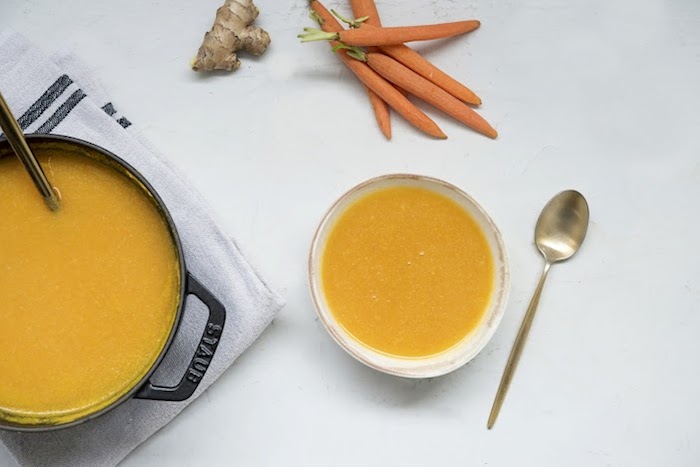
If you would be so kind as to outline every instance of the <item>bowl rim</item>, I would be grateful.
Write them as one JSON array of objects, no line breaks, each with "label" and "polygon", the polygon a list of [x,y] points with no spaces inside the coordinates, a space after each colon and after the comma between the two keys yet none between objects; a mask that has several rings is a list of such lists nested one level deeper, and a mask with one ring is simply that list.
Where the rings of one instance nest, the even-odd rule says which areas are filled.
[{"label": "bowl rim", "polygon": [[[415,379],[436,377],[450,373],[465,365],[479,354],[492,338],[502,319],[507,305],[510,289],[510,280],[509,257],[500,231],[483,207],[473,198],[455,185],[435,177],[405,173],[392,173],[371,178],[354,186],[337,198],[323,216],[313,235],[308,258],[308,280],[310,293],[317,315],[327,331],[340,347],[354,358],[369,367],[381,372],[396,376]],[[320,259],[324,253],[321,248],[322,234],[326,226],[330,225],[348,208],[340,209],[342,203],[360,192],[387,181],[399,185],[404,181],[415,182],[441,187],[467,203],[479,213],[489,230],[496,244],[498,251],[491,251],[495,262],[500,262],[502,271],[496,271],[492,300],[496,303],[488,305],[492,312],[489,319],[484,318],[477,328],[452,347],[440,353],[422,358],[398,357],[375,350],[356,339],[339,324],[321,298],[323,294],[320,285],[319,271]],[[437,368],[420,368],[406,369],[401,366],[408,361],[427,361],[429,358],[443,363]],[[460,352],[450,356],[450,352],[456,352],[462,344],[476,337],[481,337],[474,348],[462,348]],[[376,363],[378,358],[397,365],[392,365]],[[481,329],[486,331],[478,336],[474,332]],[[480,228],[485,229],[480,221]],[[425,187],[437,192],[434,188]]]}]

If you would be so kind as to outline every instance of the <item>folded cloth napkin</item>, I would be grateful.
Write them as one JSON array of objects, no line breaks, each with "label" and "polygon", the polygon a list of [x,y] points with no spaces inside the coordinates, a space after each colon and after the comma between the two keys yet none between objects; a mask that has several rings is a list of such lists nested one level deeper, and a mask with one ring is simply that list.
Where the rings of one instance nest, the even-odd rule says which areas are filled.
[{"label": "folded cloth napkin", "polygon": [[[224,305],[227,311],[226,324],[218,349],[203,380],[192,398],[183,402],[160,402],[132,399],[97,419],[74,427],[43,433],[20,433],[0,431],[0,439],[21,466],[79,467],[115,466],[131,451],[178,415],[187,405],[202,394],[265,329],[283,304],[281,298],[269,288],[214,219],[204,201],[178,170],[152,148],[126,117],[120,114],[101,86],[72,55],[56,55],[48,58],[16,32],[0,32],[0,89],[26,133],[50,133],[68,135],[94,143],[118,155],[138,170],[152,185],[164,201],[172,216],[180,234],[189,271]],[[173,385],[183,375],[201,335],[206,318],[205,307],[197,300],[188,299],[179,331],[163,363],[154,376],[154,383]]]}]

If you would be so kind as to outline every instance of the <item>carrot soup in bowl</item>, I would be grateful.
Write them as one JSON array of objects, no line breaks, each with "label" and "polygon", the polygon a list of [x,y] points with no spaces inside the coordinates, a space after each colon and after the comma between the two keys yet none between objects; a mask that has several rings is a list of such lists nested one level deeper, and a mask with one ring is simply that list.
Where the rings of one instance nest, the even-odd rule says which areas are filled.
[{"label": "carrot soup in bowl", "polygon": [[324,218],[313,241],[309,263],[311,292],[319,316],[334,339],[355,358],[380,371],[406,377],[432,377],[450,372],[472,359],[487,343],[501,319],[509,290],[509,276],[506,252],[499,232],[489,217],[475,201],[456,187],[436,179],[412,175],[390,175],[370,180],[354,188],[338,200]]}]

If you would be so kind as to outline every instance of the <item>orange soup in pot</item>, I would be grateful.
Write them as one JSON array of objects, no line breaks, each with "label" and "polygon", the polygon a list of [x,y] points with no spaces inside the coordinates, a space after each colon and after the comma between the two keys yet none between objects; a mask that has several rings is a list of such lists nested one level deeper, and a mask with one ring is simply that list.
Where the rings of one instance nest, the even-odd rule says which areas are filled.
[{"label": "orange soup in pot", "polygon": [[130,391],[151,369],[167,343],[176,318],[179,301],[180,274],[177,248],[167,223],[144,187],[131,177],[103,162],[79,154],[48,149],[35,152],[49,179],[61,194],[62,204],[58,212],[49,212],[16,157],[0,158],[0,420],[23,424],[51,424],[66,423],[109,406]]}]

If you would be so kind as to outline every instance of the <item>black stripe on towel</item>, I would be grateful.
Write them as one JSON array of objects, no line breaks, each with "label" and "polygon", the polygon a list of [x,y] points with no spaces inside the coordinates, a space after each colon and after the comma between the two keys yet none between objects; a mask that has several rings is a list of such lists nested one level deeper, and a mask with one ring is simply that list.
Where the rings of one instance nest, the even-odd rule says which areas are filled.
[{"label": "black stripe on towel", "polygon": [[31,105],[27,111],[23,115],[19,117],[18,122],[21,128],[24,130],[37,120],[53,103],[73,82],[68,76],[64,74],[57,79],[35,103]]},{"label": "black stripe on towel", "polygon": [[128,128],[131,124],[131,122],[127,119],[124,117],[122,117],[117,120],[117,122],[124,128]]},{"label": "black stripe on towel", "polygon": [[125,117],[116,118],[117,111],[111,102],[105,104],[101,109],[110,116],[114,118],[117,122],[119,124],[124,128],[128,128],[132,123]]},{"label": "black stripe on towel", "polygon": [[49,133],[66,118],[66,117],[73,109],[86,95],[83,91],[79,89],[72,94],[36,132],[37,133]]},{"label": "black stripe on towel", "polygon": [[110,116],[114,116],[116,114],[116,110],[111,102],[109,102],[102,107],[102,110]]}]

